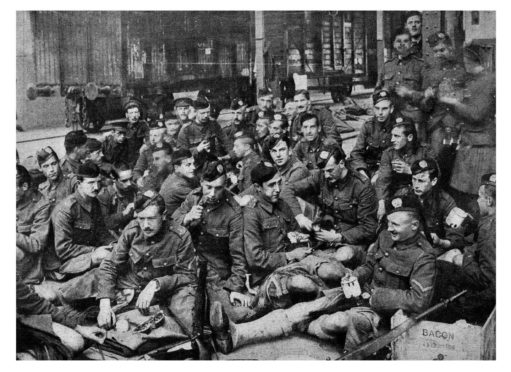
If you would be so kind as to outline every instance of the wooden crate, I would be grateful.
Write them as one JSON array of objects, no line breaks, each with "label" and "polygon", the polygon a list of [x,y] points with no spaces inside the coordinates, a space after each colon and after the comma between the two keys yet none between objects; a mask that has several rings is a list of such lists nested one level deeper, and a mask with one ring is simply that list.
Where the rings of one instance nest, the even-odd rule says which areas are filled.
[{"label": "wooden crate", "polygon": [[[395,340],[392,344],[392,359],[398,360],[496,360],[496,310],[494,309],[483,327],[470,324],[462,319],[453,324],[428,321],[421,321]],[[392,318],[391,322],[392,328],[400,324],[407,318],[400,309]]]}]

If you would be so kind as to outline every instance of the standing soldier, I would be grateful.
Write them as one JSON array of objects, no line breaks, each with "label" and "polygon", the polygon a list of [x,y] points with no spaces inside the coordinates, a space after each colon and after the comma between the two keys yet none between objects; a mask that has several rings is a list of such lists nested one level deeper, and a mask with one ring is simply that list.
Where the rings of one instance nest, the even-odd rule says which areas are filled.
[{"label": "standing soldier", "polygon": [[111,164],[115,166],[120,166],[120,164],[124,164],[128,165],[129,152],[128,143],[126,139],[127,123],[123,122],[115,122],[113,126],[112,134],[106,137],[103,143],[102,152],[106,161]]},{"label": "standing soldier", "polygon": [[253,168],[260,162],[261,158],[254,150],[255,140],[252,138],[244,135],[235,139],[234,144],[233,151],[237,158],[241,159],[242,165],[239,173],[237,185],[238,185],[238,191],[242,192],[249,188],[252,184],[251,176],[250,175]]},{"label": "standing soldier", "polygon": [[86,157],[88,152],[88,149],[86,145],[87,137],[81,129],[77,131],[72,131],[67,133],[64,140],[64,145],[66,152],[66,156],[61,161],[60,165],[64,175],[72,174],[76,174],[79,166]]},{"label": "standing soldier", "polygon": [[405,17],[405,21],[404,28],[410,33],[411,37],[411,53],[415,55],[419,58],[422,58],[422,14],[417,11],[411,11],[406,13]]},{"label": "standing soldier", "polygon": [[160,189],[160,194],[164,199],[166,207],[166,212],[170,217],[174,212],[182,203],[190,192],[198,186],[198,182],[196,176],[195,160],[191,153],[188,149],[180,149],[172,154],[172,163],[174,171],[163,183]]},{"label": "standing soldier", "polygon": [[43,273],[42,260],[46,250],[50,228],[50,205],[41,193],[32,188],[32,181],[29,173],[22,165],[16,165],[16,270],[22,281],[29,284],[38,283],[43,279]]},{"label": "standing soldier", "polygon": [[303,136],[294,148],[294,152],[299,160],[305,164],[309,170],[317,169],[317,157],[321,151],[337,147],[340,148],[337,141],[323,134],[321,125],[317,116],[309,113],[300,115],[300,125]]},{"label": "standing soldier", "polygon": [[136,101],[130,101],[125,104],[124,109],[126,117],[128,121],[126,132],[126,138],[128,150],[128,158],[123,160],[132,168],[133,168],[138,158],[140,149],[148,136],[149,128],[147,124],[144,120],[140,120],[140,104]]},{"label": "standing soldier", "polygon": [[273,94],[270,88],[258,89],[258,98],[257,100],[258,106],[249,108],[250,112],[250,116],[249,121],[254,126],[259,117],[259,113],[262,112],[267,116],[273,116],[274,112],[273,101]]},{"label": "standing soldier", "polygon": [[352,169],[356,170],[367,178],[371,179],[373,186],[378,176],[377,173],[383,151],[391,146],[391,132],[393,123],[395,119],[393,115],[394,107],[390,93],[384,89],[373,93],[374,117],[369,121],[365,122],[360,131],[355,145],[350,155],[351,159],[350,165]]},{"label": "standing soldier", "polygon": [[[175,221],[188,229],[192,235],[197,254],[208,262],[208,293],[211,301],[220,301],[225,307],[231,317],[235,321],[241,320],[250,313],[247,306],[251,298],[244,294],[245,290],[246,261],[243,249],[243,220],[241,208],[230,194],[225,191],[226,179],[225,167],[219,162],[210,162],[201,176],[201,187],[192,191],[181,205],[174,213],[172,217]],[[237,301],[243,308],[233,307]]]}]

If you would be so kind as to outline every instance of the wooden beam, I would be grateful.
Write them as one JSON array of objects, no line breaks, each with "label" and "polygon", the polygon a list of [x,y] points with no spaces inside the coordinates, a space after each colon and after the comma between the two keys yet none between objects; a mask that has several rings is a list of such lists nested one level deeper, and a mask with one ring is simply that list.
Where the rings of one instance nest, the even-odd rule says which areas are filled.
[{"label": "wooden beam", "polygon": [[263,11],[255,11],[255,56],[256,78],[257,88],[259,89],[264,88],[265,84],[265,77],[264,54],[264,44],[265,38],[264,19],[264,15]]}]

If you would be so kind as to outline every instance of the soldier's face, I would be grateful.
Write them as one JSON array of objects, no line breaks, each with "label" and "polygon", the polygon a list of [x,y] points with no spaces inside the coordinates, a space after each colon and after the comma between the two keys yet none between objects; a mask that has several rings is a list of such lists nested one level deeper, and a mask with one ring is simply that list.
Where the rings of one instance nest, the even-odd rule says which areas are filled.
[{"label": "soldier's face", "polygon": [[28,183],[18,184],[18,182],[17,181],[16,190],[16,201],[18,202],[23,199],[29,188]]},{"label": "soldier's face", "polygon": [[282,134],[284,131],[281,126],[283,122],[279,121],[275,121],[269,124],[269,133],[271,136],[276,135]]},{"label": "soldier's face", "polygon": [[57,160],[54,156],[52,156],[40,165],[41,169],[41,170],[45,177],[50,181],[56,181],[60,175],[61,173],[61,169],[59,164]]},{"label": "soldier's face", "polygon": [[288,120],[289,120],[296,115],[297,111],[297,104],[293,102],[288,102],[285,106],[284,110],[284,114],[287,116]]},{"label": "soldier's face", "polygon": [[415,37],[421,34],[421,28],[422,24],[421,19],[419,16],[415,15],[410,17],[409,17],[406,22],[405,27],[412,36],[413,37]]},{"label": "soldier's face", "polygon": [[271,107],[273,103],[273,97],[272,95],[269,95],[265,96],[259,97],[258,102],[258,104],[261,110],[266,111],[271,108]]},{"label": "soldier's face", "polygon": [[281,177],[277,172],[274,177],[268,181],[263,183],[261,190],[261,191],[266,198],[273,204],[277,203],[280,195],[281,189],[281,185],[282,179]]},{"label": "soldier's face", "polygon": [[180,124],[178,123],[173,123],[167,124],[166,122],[166,126],[167,130],[166,131],[169,136],[174,137],[178,134],[180,128]]},{"label": "soldier's face", "polygon": [[166,153],[166,152],[162,150],[163,151],[157,151],[153,152],[153,165],[159,173],[163,171],[167,168],[171,161],[171,156]]},{"label": "soldier's face", "polygon": [[234,141],[233,150],[234,154],[235,152],[236,157],[241,158],[245,156],[245,155],[248,151],[250,147],[250,145],[246,143],[245,143],[243,139],[238,139]]},{"label": "soldier's face", "polygon": [[135,107],[131,107],[133,108],[129,108],[126,113],[126,117],[130,123],[134,123],[139,121],[140,115],[139,109]]},{"label": "soldier's face", "polygon": [[265,119],[258,119],[256,123],[256,133],[258,138],[262,138],[266,136],[269,132],[268,125],[269,127],[269,120]]},{"label": "soldier's face", "polygon": [[176,113],[179,118],[183,121],[184,121],[188,120],[188,116],[190,112],[190,106],[180,106],[176,108]]},{"label": "soldier's face", "polygon": [[196,118],[195,118],[198,123],[202,123],[203,124],[207,122],[210,114],[210,108],[208,107],[209,108],[200,109],[196,110]]},{"label": "soldier's face", "polygon": [[79,183],[78,188],[82,195],[87,196],[85,197],[93,198],[97,197],[98,194],[101,189],[101,176],[99,176],[95,178],[85,178]]},{"label": "soldier's face", "polygon": [[87,158],[93,162],[95,163],[99,163],[102,160],[103,154],[101,149],[95,151],[93,151],[89,153]]},{"label": "soldier's face", "polygon": [[164,134],[166,130],[167,129],[161,128],[157,128],[159,129],[151,129],[149,133],[149,140],[152,145],[161,144],[163,141]]},{"label": "soldier's face", "polygon": [[125,142],[126,138],[126,133],[125,131],[115,130],[113,133],[113,135],[115,142],[120,144],[121,143]]},{"label": "soldier's face", "polygon": [[285,142],[281,140],[270,150],[270,155],[272,159],[277,166],[281,167],[287,164],[289,161],[292,154],[292,151],[290,150]]},{"label": "soldier's face", "polygon": [[296,106],[296,109],[298,113],[302,113],[308,111],[310,107],[310,100],[307,99],[304,94],[299,94],[294,96],[294,102]]},{"label": "soldier's face", "polygon": [[175,172],[179,175],[183,176],[190,179],[195,177],[195,170],[196,170],[194,158],[192,157],[182,161],[180,165],[176,165],[175,168]]},{"label": "soldier's face", "polygon": [[411,42],[410,35],[406,34],[401,34],[403,35],[397,35],[395,38],[394,43],[393,45],[398,54],[402,55],[406,53],[409,49],[411,46]]},{"label": "soldier's face", "polygon": [[90,153],[88,148],[85,144],[81,146],[80,146],[75,149],[77,157],[77,160],[83,160],[87,158],[87,157]]},{"label": "soldier's face", "polygon": [[305,121],[302,125],[302,132],[305,139],[310,142],[315,140],[318,137],[319,133],[319,127],[316,119],[312,119]]},{"label": "soldier's face", "polygon": [[244,119],[245,115],[245,107],[243,107],[235,111],[234,112],[234,121],[238,123],[242,121]]},{"label": "soldier's face", "polygon": [[391,136],[391,141],[392,145],[395,150],[399,150],[405,147],[409,141],[410,141],[414,138],[411,135],[407,136],[404,133],[404,128],[400,127],[397,127],[392,129]]},{"label": "soldier's face", "polygon": [[480,213],[481,216],[485,216],[488,215],[490,207],[492,204],[492,199],[486,194],[484,185],[481,185],[478,191],[478,197],[477,202],[479,207]]},{"label": "soldier's face", "polygon": [[412,185],[415,195],[421,196],[430,191],[436,184],[438,180],[435,177],[432,181],[430,178],[430,175],[428,171],[412,175]]},{"label": "soldier's face", "polygon": [[407,212],[401,211],[392,213],[387,216],[388,222],[388,227],[387,229],[389,232],[393,241],[405,241],[411,238],[415,235],[418,230],[419,222],[414,218]]},{"label": "soldier's face", "polygon": [[453,59],[453,52],[452,47],[449,46],[443,43],[439,43],[434,47],[432,49],[434,54],[434,58],[435,58],[440,61],[449,60]]},{"label": "soldier's face", "polygon": [[336,161],[334,157],[330,157],[330,158],[327,163],[323,169],[324,176],[328,183],[331,184],[335,183],[336,181],[340,179],[342,172],[342,171],[345,167],[345,163],[341,160],[338,164]]},{"label": "soldier's face", "polygon": [[133,178],[131,170],[125,170],[119,172],[119,176],[116,182],[116,187],[121,191],[129,189],[133,187],[133,181],[132,183]]},{"label": "soldier's face", "polygon": [[201,181],[202,191],[204,196],[208,202],[215,203],[223,197],[225,190],[226,175],[222,175],[222,176],[213,181],[204,181],[206,180]]},{"label": "soldier's face", "polygon": [[390,100],[383,100],[374,105],[374,114],[378,122],[385,122],[394,110],[394,108]]},{"label": "soldier's face", "polygon": [[154,205],[150,205],[142,211],[137,213],[137,221],[143,233],[144,237],[149,238],[155,235],[159,232],[162,227],[163,223],[163,216],[160,212],[158,207]]}]

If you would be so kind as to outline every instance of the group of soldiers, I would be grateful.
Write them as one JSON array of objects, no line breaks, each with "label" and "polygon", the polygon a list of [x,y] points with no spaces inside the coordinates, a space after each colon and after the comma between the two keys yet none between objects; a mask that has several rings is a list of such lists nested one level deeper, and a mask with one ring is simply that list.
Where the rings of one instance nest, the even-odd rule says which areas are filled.
[{"label": "group of soldiers", "polygon": [[[421,313],[437,301],[468,288],[467,294],[438,317],[449,322],[462,318],[475,323],[483,322],[495,306],[495,221],[496,199],[495,158],[495,76],[484,67],[480,48],[468,44],[463,51],[464,61],[458,61],[449,36],[439,31],[426,39],[434,51],[435,64],[427,66],[420,57],[422,38],[412,33],[421,13],[412,13],[407,20],[408,28],[397,31],[393,39],[395,56],[385,64],[372,98],[374,117],[363,125],[349,157],[343,150],[342,135],[329,109],[312,107],[309,91],[299,90],[280,112],[275,110],[270,89],[258,90],[258,106],[249,108],[241,98],[231,102],[232,121],[223,128],[212,117],[208,100],[183,98],[174,101],[174,110],[150,124],[141,119],[141,108],[135,100],[125,106],[127,122],[118,122],[102,141],[75,130],[64,136],[65,156],[61,159],[50,146],[34,154],[45,180],[40,184],[27,169],[17,163],[16,185],[17,307],[19,328],[26,332],[34,323],[27,320],[35,316],[46,317],[45,328],[73,352],[83,347],[83,338],[96,340],[101,330],[116,327],[116,303],[129,302],[145,314],[155,302],[167,307],[191,331],[197,285],[197,262],[206,262],[209,321],[217,349],[225,354],[242,346],[299,331],[341,343],[348,352],[388,328],[390,316],[400,309],[409,314]],[[40,343],[19,338],[18,358],[41,358]],[[96,325],[84,324],[80,315],[84,303],[98,306]],[[341,282],[356,281],[360,287],[356,302],[349,301]]]}]

